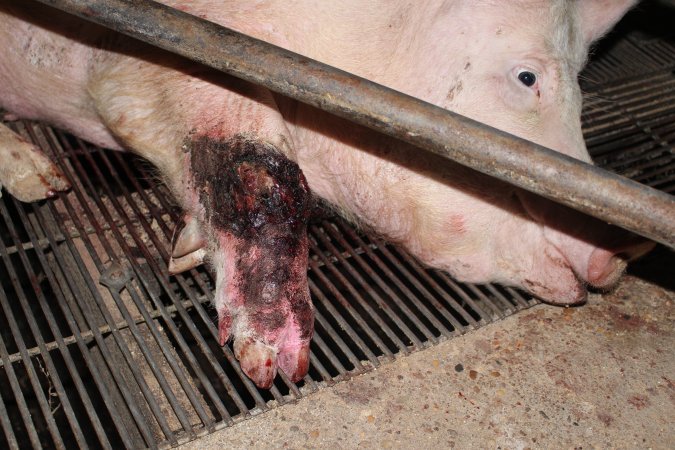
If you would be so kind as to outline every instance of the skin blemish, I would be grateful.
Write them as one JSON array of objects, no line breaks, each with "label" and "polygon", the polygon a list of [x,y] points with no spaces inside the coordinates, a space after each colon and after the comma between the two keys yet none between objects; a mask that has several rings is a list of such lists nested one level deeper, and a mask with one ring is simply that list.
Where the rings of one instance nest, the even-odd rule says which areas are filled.
[{"label": "skin blemish", "polygon": [[446,99],[449,103],[453,101],[456,95],[460,94],[463,88],[462,81],[460,80],[454,85],[450,88],[446,96]]},{"label": "skin blemish", "polygon": [[464,216],[458,214],[454,214],[450,216],[448,222],[449,226],[448,233],[457,235],[462,234],[466,232],[466,227],[465,220]]}]

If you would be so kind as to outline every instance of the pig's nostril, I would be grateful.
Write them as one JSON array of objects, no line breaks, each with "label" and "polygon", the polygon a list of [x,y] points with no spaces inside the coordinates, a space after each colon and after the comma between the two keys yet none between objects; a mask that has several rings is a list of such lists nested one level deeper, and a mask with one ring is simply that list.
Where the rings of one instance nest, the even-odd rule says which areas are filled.
[{"label": "pig's nostril", "polygon": [[655,247],[655,243],[637,236],[632,236],[627,238],[623,237],[617,244],[611,246],[611,250],[597,248],[592,253],[589,260],[587,281],[594,287],[604,289],[612,287],[619,279],[625,270],[628,262],[632,261],[644,255],[650,251]]},{"label": "pig's nostril", "polygon": [[627,264],[625,259],[618,255],[615,255],[605,250],[600,249],[596,249],[591,256],[588,268],[588,275],[587,279],[588,283],[597,288],[610,288],[619,280],[625,269]]}]

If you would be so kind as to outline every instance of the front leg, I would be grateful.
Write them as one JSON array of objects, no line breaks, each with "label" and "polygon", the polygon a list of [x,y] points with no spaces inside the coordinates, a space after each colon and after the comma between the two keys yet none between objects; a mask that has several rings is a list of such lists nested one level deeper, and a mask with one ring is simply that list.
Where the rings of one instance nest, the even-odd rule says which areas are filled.
[{"label": "front leg", "polygon": [[171,268],[175,271],[202,260],[200,245],[205,244],[207,259],[216,271],[215,303],[218,313],[221,345],[232,337],[236,355],[244,372],[260,387],[270,388],[279,366],[295,382],[308,372],[310,342],[313,332],[313,312],[306,275],[308,247],[306,228],[310,196],[304,176],[293,159],[292,139],[269,91],[228,77],[202,74],[198,77],[171,71],[164,66],[141,65],[141,71],[134,62],[129,69],[126,62],[115,61],[95,78],[91,90],[100,116],[120,142],[155,165],[191,219],[175,244],[173,255],[181,260]]},{"label": "front leg", "polygon": [[186,156],[190,161],[186,165],[192,173],[190,191],[196,195],[200,218],[208,235],[213,264],[216,270],[216,305],[218,309],[221,345],[234,336],[234,350],[243,370],[259,387],[271,387],[278,366],[295,382],[307,373],[309,362],[309,344],[313,330],[313,312],[307,285],[307,268],[308,246],[306,225],[310,206],[310,196],[306,181],[298,166],[273,146],[255,137],[238,135],[224,141],[203,137],[190,142]]}]

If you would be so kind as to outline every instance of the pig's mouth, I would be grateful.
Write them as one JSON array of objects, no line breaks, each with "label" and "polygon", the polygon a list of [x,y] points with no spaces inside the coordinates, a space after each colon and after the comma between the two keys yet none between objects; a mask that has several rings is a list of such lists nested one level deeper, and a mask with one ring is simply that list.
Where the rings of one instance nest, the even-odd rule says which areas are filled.
[{"label": "pig's mouth", "polygon": [[200,221],[204,224],[216,274],[216,305],[219,315],[219,341],[223,345],[233,337],[235,355],[239,359],[242,370],[261,388],[270,388],[279,366],[295,383],[307,373],[309,361],[309,345],[313,331],[313,312],[307,282],[308,239],[306,230],[310,209],[310,195],[305,178],[297,165],[270,145],[240,135],[223,142],[203,137],[189,143],[193,190],[198,200]]},{"label": "pig's mouth", "polygon": [[[628,263],[649,252],[655,244],[616,227],[611,226],[586,215],[532,194],[519,192],[517,196],[528,217],[542,227],[545,244],[551,248],[547,252],[552,265],[558,265],[562,286],[569,285],[569,291],[556,296],[546,295],[545,288],[534,288],[526,286],[533,293],[548,302],[559,304],[572,304],[584,302],[589,290],[594,291],[606,292],[615,287],[625,271]],[[569,280],[569,273],[574,275],[575,280]],[[566,284],[562,279],[568,280]]]}]

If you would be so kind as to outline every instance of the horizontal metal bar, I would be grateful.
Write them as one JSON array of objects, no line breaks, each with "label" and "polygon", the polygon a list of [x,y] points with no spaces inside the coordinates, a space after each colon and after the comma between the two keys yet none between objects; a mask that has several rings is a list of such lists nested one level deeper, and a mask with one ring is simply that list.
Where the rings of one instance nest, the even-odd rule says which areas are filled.
[{"label": "horizontal metal bar", "polygon": [[[103,335],[111,333],[113,329],[108,325],[103,325],[98,327],[98,332]],[[90,331],[81,332],[80,338],[86,341],[93,340],[94,333]],[[45,344],[46,351],[56,350],[59,346],[59,343],[55,341],[51,341]],[[129,327],[129,323],[124,320],[115,323],[113,328],[123,330]],[[27,349],[28,355],[35,356],[42,353],[39,347],[35,346]],[[8,363],[13,363],[21,359],[20,353],[11,353],[8,358]],[[69,336],[62,339],[65,345],[70,345],[77,342],[76,336]],[[150,317],[156,319],[161,316],[161,312],[154,309],[149,311]],[[177,309],[174,305],[167,306],[167,311],[171,314],[175,313]],[[139,325],[145,323],[145,319],[139,317],[134,320],[135,325]],[[190,301],[186,300],[181,302],[185,308],[189,308],[193,305]],[[205,305],[211,301],[207,298],[202,296],[199,301]],[[4,366],[4,361],[0,360],[0,368]]]},{"label": "horizontal metal bar", "polygon": [[348,73],[150,0],[38,0],[44,3],[233,75],[392,136],[530,191],[544,196],[667,245],[675,249],[675,197],[663,193],[554,151]]}]

